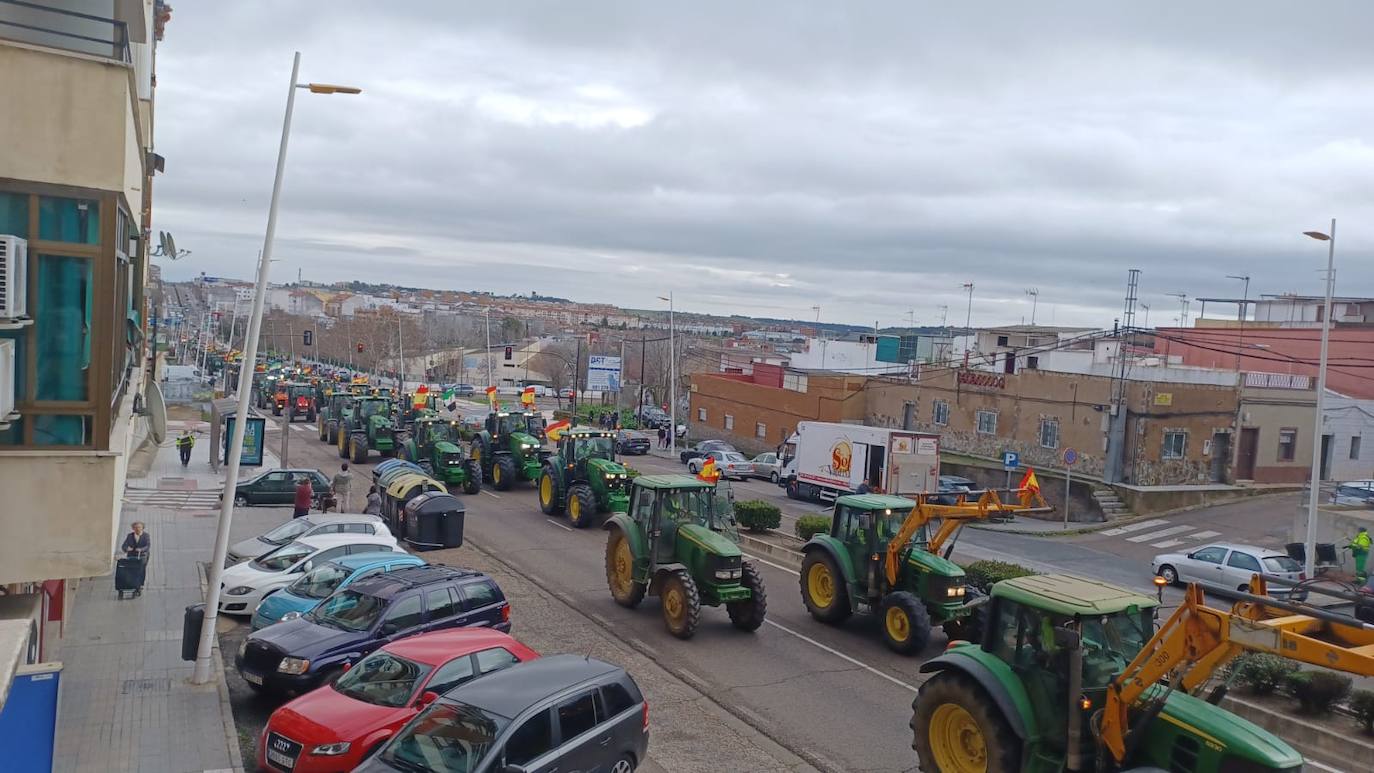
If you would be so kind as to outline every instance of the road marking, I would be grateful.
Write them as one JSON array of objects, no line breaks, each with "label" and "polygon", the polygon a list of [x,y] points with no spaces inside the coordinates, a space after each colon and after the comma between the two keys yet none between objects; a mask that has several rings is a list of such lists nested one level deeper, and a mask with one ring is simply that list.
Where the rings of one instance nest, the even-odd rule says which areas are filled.
[{"label": "road marking", "polygon": [[1114,536],[1153,527],[1168,525],[1168,520],[1157,519],[1131,524],[1125,526],[1102,531],[1100,534],[1104,536]]},{"label": "road marking", "polygon": [[297,424],[293,424],[290,425],[292,429],[304,432],[308,432],[311,428],[306,425]]},{"label": "road marking", "polygon": [[1177,526],[1127,538],[1127,541],[1138,543],[1148,542],[1152,540],[1157,540],[1162,538],[1189,531],[1196,527],[1188,525],[1183,526]]},{"label": "road marking", "polygon": [[550,519],[546,519],[546,523],[552,525],[570,532],[574,531],[574,529],[562,524],[556,522]]},{"label": "road marking", "polygon": [[800,572],[779,564],[768,561],[759,557],[748,554],[743,554],[746,558],[772,567],[789,573],[800,577]]},{"label": "road marking", "polygon": [[1186,536],[1187,539],[1198,539],[1196,540],[1211,539],[1221,535],[1221,533],[1216,531],[1201,531]]},{"label": "road marking", "polygon": [[497,499],[503,498],[501,496],[491,492],[483,490],[482,493]]},{"label": "road marking", "polygon": [[1184,540],[1178,539],[1171,539],[1156,543],[1152,543],[1152,547],[1159,548],[1168,548],[1184,544]]},{"label": "road marking", "polygon": [[842,659],[890,682],[913,692],[917,692],[918,688],[865,663],[798,632],[794,631],[771,620],[764,620],[765,623]]},{"label": "road marking", "polygon": [[1306,766],[1314,767],[1326,771],[1330,771],[1333,773],[1345,773],[1340,769],[1334,768],[1312,760],[1306,759],[1304,762]]}]

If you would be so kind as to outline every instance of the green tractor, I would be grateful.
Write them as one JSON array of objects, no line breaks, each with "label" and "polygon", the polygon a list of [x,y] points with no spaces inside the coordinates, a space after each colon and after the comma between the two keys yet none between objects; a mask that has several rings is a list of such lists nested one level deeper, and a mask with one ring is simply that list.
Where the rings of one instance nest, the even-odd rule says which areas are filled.
[{"label": "green tractor", "polygon": [[416,463],[432,477],[451,487],[461,487],[465,494],[477,494],[480,490],[482,472],[480,462],[468,452],[468,444],[462,440],[458,422],[431,415],[422,415],[413,421],[412,428],[399,445],[399,455],[402,459]]},{"label": "green tractor", "polygon": [[734,627],[751,632],[762,626],[766,612],[766,594],[762,576],[752,564],[742,558],[729,490],[688,475],[638,476],[631,481],[629,513],[613,513],[602,526],[609,531],[605,560],[608,585],[615,602],[634,609],[647,594],[661,596],[663,621],[671,634],[682,639],[692,638],[699,624],[700,605],[725,606]]},{"label": "green tractor", "polygon": [[350,458],[354,464],[366,463],[371,449],[379,451],[383,457],[392,457],[396,454],[395,426],[390,398],[379,396],[360,396],[352,399],[349,412],[343,415],[337,434],[337,443],[340,458]]},{"label": "green tractor", "polygon": [[543,425],[542,417],[534,411],[512,411],[495,411],[488,414],[484,427],[476,436],[485,477],[498,490],[508,490],[518,482],[539,480],[543,459],[548,454],[542,451]]},{"label": "green tractor", "polygon": [[[1206,699],[1188,693],[1202,688],[1213,672],[1241,649],[1280,651],[1305,662],[1326,663],[1339,647],[1314,639],[1279,642],[1277,629],[1200,605],[1200,589],[1156,633],[1152,619],[1157,600],[1098,581],[1069,576],[1043,575],[1004,580],[992,586],[986,632],[979,643],[957,642],[919,669],[930,675],[914,698],[911,726],[920,769],[945,773],[1164,770],[1216,773],[1227,771],[1300,771],[1304,759],[1278,737],[1214,704],[1217,693]],[[1292,626],[1306,631],[1330,626],[1318,618],[1308,618]],[[1357,621],[1353,627],[1335,626],[1359,635]],[[1171,677],[1168,684],[1156,681],[1160,673]]]},{"label": "green tractor", "polygon": [[566,511],[570,524],[577,528],[586,528],[598,514],[606,511],[624,513],[629,511],[629,470],[615,460],[615,434],[609,431],[580,427],[568,430],[559,435],[555,454],[545,459],[540,476],[538,489],[540,508],[546,515],[560,515]]},{"label": "green tractor", "polygon": [[333,444],[338,442],[338,430],[345,417],[351,412],[351,403],[354,397],[350,392],[336,390],[330,393],[321,404],[317,417],[317,423],[320,441]]}]

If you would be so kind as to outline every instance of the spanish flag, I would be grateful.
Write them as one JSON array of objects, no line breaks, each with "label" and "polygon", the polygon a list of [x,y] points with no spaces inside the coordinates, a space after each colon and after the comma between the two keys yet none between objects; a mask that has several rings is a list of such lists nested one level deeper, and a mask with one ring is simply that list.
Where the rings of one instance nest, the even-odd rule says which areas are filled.
[{"label": "spanish flag", "polygon": [[487,396],[492,410],[496,410],[498,406],[497,395],[497,387],[493,386],[489,386],[484,390]]},{"label": "spanish flag", "polygon": [[528,386],[523,389],[521,396],[521,401],[522,405],[532,408],[535,403],[535,388],[532,386]]},{"label": "spanish flag", "polygon": [[711,484],[716,484],[720,477],[720,472],[717,467],[713,456],[707,456],[700,470],[697,475],[698,479]]},{"label": "spanish flag", "polygon": [[426,386],[422,384],[417,389],[412,398],[412,404],[415,409],[423,409],[427,404],[428,390]]},{"label": "spanish flag", "polygon": [[557,442],[563,432],[571,426],[570,421],[566,420],[561,420],[548,424],[545,428],[545,435],[548,440],[552,442]]},{"label": "spanish flag", "polygon": [[1032,468],[1028,468],[1022,479],[1018,487],[1019,489],[1031,491],[1038,495],[1041,491],[1040,485],[1036,476]]}]

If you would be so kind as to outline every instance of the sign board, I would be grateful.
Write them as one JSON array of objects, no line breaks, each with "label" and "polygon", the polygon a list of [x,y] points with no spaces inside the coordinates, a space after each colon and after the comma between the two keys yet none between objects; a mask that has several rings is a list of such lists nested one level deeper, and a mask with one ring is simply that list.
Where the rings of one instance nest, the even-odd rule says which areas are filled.
[{"label": "sign board", "polygon": [[602,391],[619,392],[621,388],[621,373],[622,361],[619,356],[597,355],[590,355],[588,361],[587,389],[595,391]]},{"label": "sign board", "polygon": [[[245,430],[240,461],[240,466],[259,466],[263,464],[265,426],[265,417],[249,417]],[[231,416],[226,418],[222,454],[223,463],[228,463],[228,451],[234,428],[235,417]]]},{"label": "sign board", "polygon": [[0,741],[4,746],[7,769],[16,770],[49,771],[53,769],[58,708],[58,697],[63,667],[61,663],[54,662],[18,666],[8,690],[8,696],[0,711]]},{"label": "sign board", "polygon": [[1002,455],[1002,463],[1005,470],[1010,471],[1015,470],[1019,465],[1019,453],[1012,451],[1004,451]]},{"label": "sign board", "polygon": [[1066,466],[1071,466],[1077,463],[1079,455],[1077,451],[1072,448],[1066,448],[1063,453],[1063,460]]},{"label": "sign board", "polygon": [[1155,406],[1172,406],[1172,393],[1166,392],[1155,393],[1153,401]]},{"label": "sign board", "polygon": [[922,455],[933,456],[938,455],[938,438],[922,437],[917,439],[917,454]]}]

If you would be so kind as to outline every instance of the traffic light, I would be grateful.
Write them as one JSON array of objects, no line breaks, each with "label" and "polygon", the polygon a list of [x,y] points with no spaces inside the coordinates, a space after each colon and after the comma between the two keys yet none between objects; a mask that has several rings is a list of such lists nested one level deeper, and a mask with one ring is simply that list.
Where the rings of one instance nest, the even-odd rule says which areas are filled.
[{"label": "traffic light", "polygon": [[303,333],[303,346],[312,346],[313,338],[313,331],[309,330],[305,330]]},{"label": "traffic light", "polygon": [[363,342],[358,342],[356,345],[356,350],[360,353],[364,351],[364,346]]},{"label": "traffic light", "polygon": [[508,345],[504,347],[504,360],[513,360],[513,347]]}]

